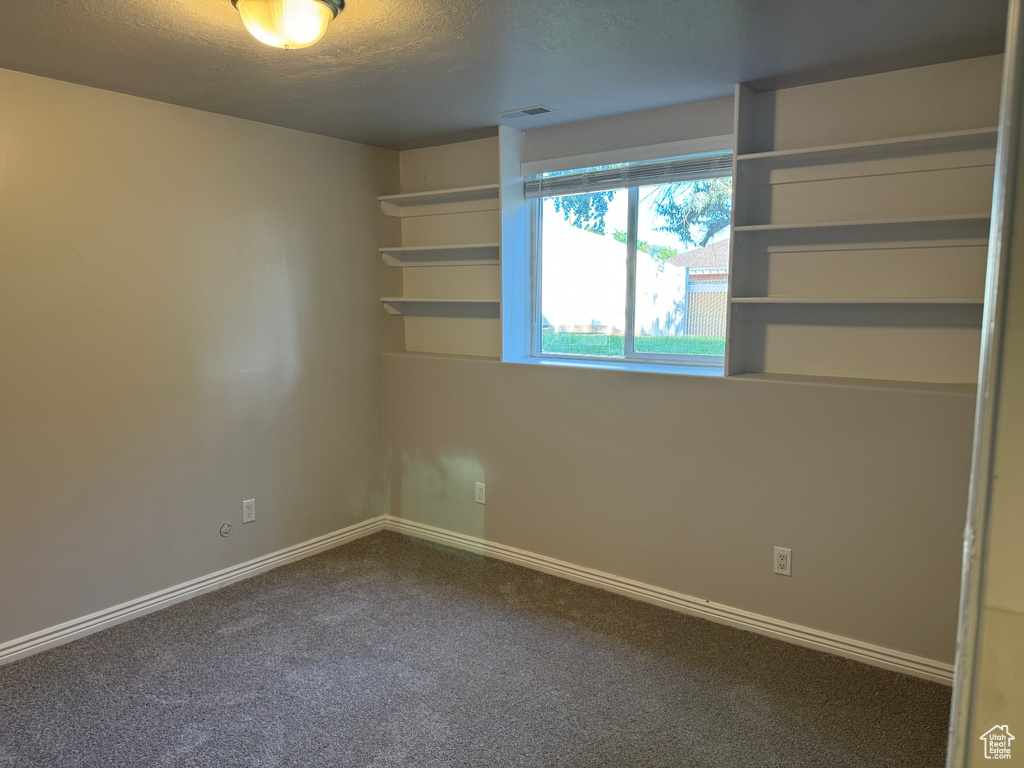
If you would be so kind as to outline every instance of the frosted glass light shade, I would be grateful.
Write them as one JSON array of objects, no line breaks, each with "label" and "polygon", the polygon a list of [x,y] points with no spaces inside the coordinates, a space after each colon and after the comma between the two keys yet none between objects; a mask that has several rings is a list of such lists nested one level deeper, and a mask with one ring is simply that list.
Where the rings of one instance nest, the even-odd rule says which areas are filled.
[{"label": "frosted glass light shade", "polygon": [[265,44],[282,49],[293,49],[307,47],[318,41],[325,33],[329,23],[343,7],[341,0],[232,0],[238,10],[244,26],[251,35]]}]

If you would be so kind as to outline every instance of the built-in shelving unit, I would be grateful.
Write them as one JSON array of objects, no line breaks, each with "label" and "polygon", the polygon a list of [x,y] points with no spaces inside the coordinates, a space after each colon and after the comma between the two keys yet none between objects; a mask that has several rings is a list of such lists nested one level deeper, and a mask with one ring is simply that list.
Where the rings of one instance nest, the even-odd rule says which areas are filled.
[{"label": "built-in shelving unit", "polygon": [[380,249],[383,259],[389,266],[406,268],[423,267],[486,266],[495,266],[500,264],[500,243],[495,243],[448,246],[405,246],[385,248]]},{"label": "built-in shelving unit", "polygon": [[496,184],[482,185],[441,190],[399,194],[377,197],[382,209],[387,215],[401,218],[438,215],[452,213],[464,213],[488,210],[497,211],[500,185]]},{"label": "built-in shelving unit", "polygon": [[[918,132],[923,124],[901,116],[899,89],[843,93],[845,97],[866,99],[863,104],[842,104],[843,118],[819,114],[825,108],[836,111],[834,84],[826,83],[761,93],[741,85],[736,92],[732,230],[726,368],[729,375],[785,376],[885,380],[945,386],[969,384],[976,379],[997,129],[955,123],[997,117],[957,111],[938,84],[935,93],[914,97],[934,99],[933,132]],[[856,140],[859,119],[863,121],[863,140]]]},{"label": "built-in shelving unit", "polygon": [[380,256],[386,265],[396,268],[386,282],[391,286],[381,301],[384,308],[402,327],[405,352],[494,358],[500,354],[501,278],[500,176],[497,139],[487,139],[401,152],[400,159],[401,183],[405,193],[378,197],[383,213],[401,220],[401,240],[394,246],[380,248]]}]

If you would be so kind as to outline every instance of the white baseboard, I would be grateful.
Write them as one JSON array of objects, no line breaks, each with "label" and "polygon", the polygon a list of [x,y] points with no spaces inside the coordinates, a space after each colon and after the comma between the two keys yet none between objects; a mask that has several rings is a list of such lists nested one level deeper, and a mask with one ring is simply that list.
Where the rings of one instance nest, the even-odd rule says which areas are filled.
[{"label": "white baseboard", "polygon": [[952,665],[843,637],[667,590],[500,544],[387,515],[383,527],[396,532],[516,564],[684,613],[887,669],[948,685],[952,685],[953,673]]},{"label": "white baseboard", "polygon": [[219,588],[385,529],[516,564],[684,613],[880,667],[949,685],[953,677],[952,665],[823,632],[689,596],[504,545],[391,516],[379,516],[326,535],[217,572],[30,635],[0,644],[0,665],[14,661]]},{"label": "white baseboard", "polygon": [[343,529],[143,597],[4,643],[0,645],[0,665],[22,658],[144,615],[289,563],[299,560],[382,530],[385,524],[382,515]]}]

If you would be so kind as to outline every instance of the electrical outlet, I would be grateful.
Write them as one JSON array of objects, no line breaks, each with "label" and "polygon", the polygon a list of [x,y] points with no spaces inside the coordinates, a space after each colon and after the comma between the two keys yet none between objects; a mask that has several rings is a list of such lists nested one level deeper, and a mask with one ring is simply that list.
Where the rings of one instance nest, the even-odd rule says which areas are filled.
[{"label": "electrical outlet", "polygon": [[242,509],[243,513],[242,517],[243,523],[249,523],[254,522],[256,518],[255,507],[255,499],[251,499],[242,502]]},{"label": "electrical outlet", "polygon": [[486,504],[485,487],[484,483],[477,482],[475,485],[475,502],[479,504]]},{"label": "electrical outlet", "polygon": [[773,570],[775,574],[787,576],[791,576],[792,562],[792,550],[788,548],[774,547],[774,566]]},{"label": "electrical outlet", "polygon": [[231,535],[233,526],[230,522],[225,522],[220,529],[220,535],[225,538]]}]

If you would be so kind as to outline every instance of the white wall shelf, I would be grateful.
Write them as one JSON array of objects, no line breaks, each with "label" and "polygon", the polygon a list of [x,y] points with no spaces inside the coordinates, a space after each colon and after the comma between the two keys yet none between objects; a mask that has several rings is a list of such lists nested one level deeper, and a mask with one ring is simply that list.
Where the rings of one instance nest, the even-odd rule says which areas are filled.
[{"label": "white wall shelf", "polygon": [[944,305],[983,305],[983,297],[953,297],[949,298],[937,297],[733,297],[732,304],[761,305],[832,305],[919,305],[923,306]]},{"label": "white wall shelf", "polygon": [[402,267],[494,266],[500,264],[500,243],[486,243],[480,244],[449,246],[392,247],[380,249],[383,259],[389,266]]},{"label": "white wall shelf", "polygon": [[406,297],[381,297],[381,301],[389,314],[394,315],[418,314],[443,317],[478,316],[497,316],[497,312],[500,307],[500,299],[466,298]]},{"label": "white wall shelf", "polygon": [[865,243],[887,243],[912,241],[917,243],[942,242],[946,244],[979,245],[987,243],[991,219],[988,213],[855,221],[839,221],[815,223],[743,225],[732,228],[738,246],[753,241],[759,244],[808,244],[825,245],[836,244],[839,249],[855,248]]},{"label": "white wall shelf", "polygon": [[484,185],[415,193],[409,193],[377,197],[383,211],[387,215],[401,218],[473,212],[491,210],[498,210],[499,193],[500,185],[495,184]]},{"label": "white wall shelf", "polygon": [[840,221],[784,224],[780,223],[774,224],[744,225],[734,227],[733,231],[737,233],[756,232],[764,232],[817,231],[841,228],[868,232],[873,229],[892,228],[935,228],[948,227],[977,230],[988,226],[990,222],[990,214],[961,214],[926,217],[900,218],[856,221]]},{"label": "white wall shelf", "polygon": [[739,167],[775,167],[800,164],[818,164],[855,161],[920,153],[933,153],[977,149],[994,149],[996,145],[997,127],[982,128],[917,135],[815,147],[773,151],[737,155],[736,162]]}]

